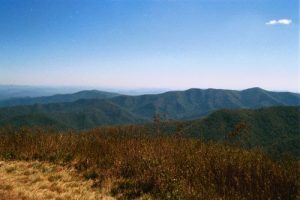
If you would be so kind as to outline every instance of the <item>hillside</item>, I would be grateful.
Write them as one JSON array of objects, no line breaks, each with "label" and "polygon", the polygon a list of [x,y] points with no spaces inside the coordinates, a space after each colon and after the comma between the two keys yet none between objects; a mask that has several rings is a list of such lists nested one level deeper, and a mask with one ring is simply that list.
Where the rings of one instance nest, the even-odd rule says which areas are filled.
[{"label": "hillside", "polygon": [[[67,195],[72,195],[70,199],[102,199],[101,194],[123,200],[137,200],[146,199],[150,200],[181,199],[229,199],[233,200],[274,199],[299,199],[299,165],[296,161],[290,160],[274,161],[258,150],[246,150],[232,146],[215,143],[205,143],[198,139],[175,137],[151,137],[143,135],[132,135],[134,128],[130,127],[120,129],[115,127],[105,129],[97,129],[73,133],[52,132],[47,129],[23,129],[13,132],[8,129],[0,130],[0,200],[2,191],[8,200],[11,194],[13,200],[25,197],[32,199],[68,199]],[[127,136],[122,133],[129,131]],[[92,197],[99,194],[98,198]]]},{"label": "hillside", "polygon": [[[147,119],[143,119],[121,108],[117,105],[105,101],[101,102],[97,100],[92,101],[86,100],[81,100],[71,104],[67,103],[43,105],[40,105],[19,107],[19,113],[21,109],[24,114],[14,118],[14,108],[4,108],[0,114],[0,126],[4,127],[8,125],[16,127],[29,126],[50,127],[62,130],[71,129],[85,129],[88,127],[94,127],[112,125],[139,124],[134,126],[137,132],[152,135],[159,130],[159,134],[169,135],[176,134],[182,135],[188,137],[200,138],[206,141],[233,143],[246,148],[259,147],[270,154],[278,156],[288,153],[300,159],[300,107],[282,106],[254,109],[224,109],[216,111],[203,118],[194,120],[168,121],[161,119],[159,123],[153,123]],[[63,107],[64,112],[60,111]],[[47,115],[43,114],[47,112]]]},{"label": "hillside", "polygon": [[[36,125],[61,127],[66,128],[85,129],[104,125],[129,124],[133,124],[152,121],[155,114],[160,114],[163,119],[182,120],[194,119],[205,116],[218,109],[255,108],[282,105],[300,105],[300,98],[299,94],[283,92],[271,92],[258,88],[254,88],[241,91],[209,89],[205,90],[197,89],[192,89],[184,91],[176,91],[153,95],[130,96],[122,95],[106,99],[82,99],[72,102],[44,104],[28,105],[0,108],[0,125],[31,126]],[[65,101],[71,101],[81,97],[88,98],[100,97],[104,98],[112,95],[96,91],[92,92],[90,91],[87,96],[86,92],[76,93],[72,95],[59,96],[54,96],[47,99],[47,101],[58,101],[62,99]]]},{"label": "hillside", "polygon": [[49,96],[37,97],[33,97],[13,98],[9,99],[0,101],[0,107],[4,107],[22,105],[44,104],[53,103],[68,102],[72,102],[76,101],[80,99],[104,99],[118,96],[120,94],[114,93],[95,90],[85,90],[76,93],[70,94],[60,94]]},{"label": "hillside", "polygon": [[299,94],[284,92],[272,92],[257,88],[253,88],[245,90],[239,91],[232,90],[210,89],[203,90],[201,89],[191,89],[184,91],[172,91],[157,95],[143,95],[134,97],[130,96],[118,96],[109,100],[138,115],[149,118],[152,118],[154,114],[159,113],[167,119],[190,119],[197,118],[204,116],[213,111],[225,108],[255,108],[279,105],[300,105],[300,96]]},{"label": "hillside", "polygon": [[[264,151],[274,155],[281,155],[284,153],[288,153],[299,158],[300,158],[300,107],[292,107],[281,106],[277,107],[254,109],[220,110],[213,113],[202,119],[182,122],[175,122],[161,123],[161,132],[167,134],[172,134],[177,131],[177,134],[185,135],[190,137],[201,138],[207,141],[235,143],[246,148],[261,147]],[[154,131],[154,127],[151,125],[147,125],[149,133]]]},{"label": "hillside", "polygon": [[65,129],[69,128],[74,129],[84,129],[98,126],[109,125],[117,125],[145,122],[142,118],[138,117],[124,109],[108,101],[92,99],[94,100],[86,100],[82,99],[71,103],[42,104],[38,104],[31,106],[25,106],[9,107],[0,109],[0,125],[10,125],[18,127],[23,126],[48,126]]}]

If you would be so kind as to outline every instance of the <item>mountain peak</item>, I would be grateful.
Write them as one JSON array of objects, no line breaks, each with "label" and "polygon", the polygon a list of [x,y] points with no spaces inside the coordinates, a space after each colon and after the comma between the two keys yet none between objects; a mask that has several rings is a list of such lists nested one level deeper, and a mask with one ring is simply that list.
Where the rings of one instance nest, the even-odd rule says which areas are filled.
[{"label": "mountain peak", "polygon": [[259,87],[253,87],[251,88],[249,88],[241,91],[265,91],[265,90]]}]

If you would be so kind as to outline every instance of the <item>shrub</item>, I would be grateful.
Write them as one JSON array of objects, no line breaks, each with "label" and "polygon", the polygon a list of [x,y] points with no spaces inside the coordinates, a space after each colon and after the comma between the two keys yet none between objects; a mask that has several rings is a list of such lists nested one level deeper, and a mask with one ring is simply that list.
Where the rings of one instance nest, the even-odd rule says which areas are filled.
[{"label": "shrub", "polygon": [[[132,127],[125,128],[110,128],[96,129],[79,133],[55,133],[44,130],[25,129],[7,134],[3,131],[0,135],[0,154],[3,159],[16,159],[49,161],[66,165],[73,166],[88,179],[94,179],[97,187],[101,187],[103,179],[114,179],[111,193],[120,199],[148,198],[159,199],[290,199],[296,199],[299,189],[299,163],[293,160],[277,161],[271,159],[258,150],[245,150],[228,145],[213,143],[204,143],[200,140],[168,136],[159,136],[151,137],[141,135],[142,131],[136,130]],[[131,131],[139,134],[130,134]]]}]

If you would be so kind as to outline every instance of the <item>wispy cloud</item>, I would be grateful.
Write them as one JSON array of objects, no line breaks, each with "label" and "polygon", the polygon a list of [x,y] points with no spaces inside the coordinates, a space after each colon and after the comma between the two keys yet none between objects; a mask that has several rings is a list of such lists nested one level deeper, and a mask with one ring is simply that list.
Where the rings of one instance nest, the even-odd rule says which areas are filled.
[{"label": "wispy cloud", "polygon": [[292,23],[292,20],[290,19],[280,19],[278,20],[270,20],[270,21],[265,24],[267,25],[288,25]]}]

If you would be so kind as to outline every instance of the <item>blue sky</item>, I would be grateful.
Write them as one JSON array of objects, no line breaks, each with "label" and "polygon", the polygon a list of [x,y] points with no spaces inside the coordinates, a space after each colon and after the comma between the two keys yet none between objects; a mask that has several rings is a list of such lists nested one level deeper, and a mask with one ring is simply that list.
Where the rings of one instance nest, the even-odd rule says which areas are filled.
[{"label": "blue sky", "polygon": [[298,13],[298,0],[34,0],[0,0],[0,84],[67,86],[81,86],[123,88],[159,88],[184,89],[193,87],[200,88],[223,88],[240,89],[257,86],[272,90],[279,90],[300,91],[298,55],[298,38],[299,34]]}]

